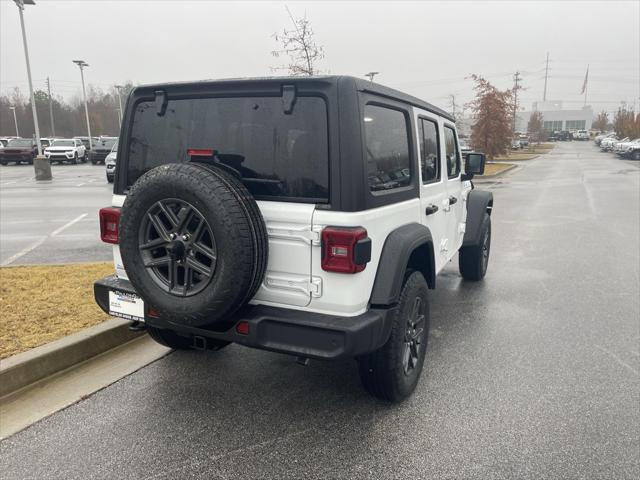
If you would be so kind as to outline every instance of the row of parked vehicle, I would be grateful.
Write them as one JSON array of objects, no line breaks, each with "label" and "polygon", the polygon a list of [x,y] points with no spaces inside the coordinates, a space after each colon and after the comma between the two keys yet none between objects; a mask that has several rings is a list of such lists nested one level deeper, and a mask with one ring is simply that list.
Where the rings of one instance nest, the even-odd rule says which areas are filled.
[{"label": "row of parked vehicle", "polygon": [[594,141],[596,145],[600,147],[602,151],[607,151],[612,152],[622,157],[640,161],[640,138],[631,139],[629,136],[621,139],[613,132],[608,133],[599,135],[595,137]]},{"label": "row of parked vehicle", "polygon": [[[107,157],[117,143],[117,137],[110,137],[103,136],[95,137],[52,138],[41,138],[41,146],[44,156],[52,163],[64,163],[79,164],[89,161],[94,165],[101,163],[105,165]],[[38,153],[36,139],[13,137],[11,138],[0,138],[0,165],[6,165],[13,162],[17,165],[23,163],[32,164]]]}]

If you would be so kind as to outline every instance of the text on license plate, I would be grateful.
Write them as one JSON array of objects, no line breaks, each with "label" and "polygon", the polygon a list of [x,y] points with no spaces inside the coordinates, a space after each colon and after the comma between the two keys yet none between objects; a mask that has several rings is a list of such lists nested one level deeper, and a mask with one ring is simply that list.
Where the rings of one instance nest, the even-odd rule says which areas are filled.
[{"label": "text on license plate", "polygon": [[109,314],[115,316],[131,320],[135,320],[144,321],[145,312],[144,309],[144,302],[141,298],[134,294],[112,290],[109,293]]}]

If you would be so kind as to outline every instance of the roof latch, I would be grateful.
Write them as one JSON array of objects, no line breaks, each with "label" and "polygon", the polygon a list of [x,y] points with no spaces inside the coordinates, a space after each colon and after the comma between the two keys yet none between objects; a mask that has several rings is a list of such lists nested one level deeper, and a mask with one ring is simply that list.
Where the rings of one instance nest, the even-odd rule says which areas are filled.
[{"label": "roof latch", "polygon": [[283,109],[284,113],[288,115],[292,113],[296,100],[296,89],[294,85],[282,85],[282,99]]},{"label": "roof latch", "polygon": [[166,109],[168,101],[166,92],[162,90],[158,90],[154,92],[155,96],[156,112],[158,116],[164,116]]}]

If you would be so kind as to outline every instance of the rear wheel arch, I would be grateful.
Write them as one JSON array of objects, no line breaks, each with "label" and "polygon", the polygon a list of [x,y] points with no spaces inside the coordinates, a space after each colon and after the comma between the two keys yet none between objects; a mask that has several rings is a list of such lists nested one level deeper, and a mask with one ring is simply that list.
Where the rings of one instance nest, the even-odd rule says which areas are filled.
[{"label": "rear wheel arch", "polygon": [[392,305],[398,302],[407,269],[415,270],[421,272],[430,288],[435,288],[435,261],[433,239],[430,230],[425,226],[418,223],[411,223],[396,229],[389,233],[383,246],[370,300],[370,305]]}]

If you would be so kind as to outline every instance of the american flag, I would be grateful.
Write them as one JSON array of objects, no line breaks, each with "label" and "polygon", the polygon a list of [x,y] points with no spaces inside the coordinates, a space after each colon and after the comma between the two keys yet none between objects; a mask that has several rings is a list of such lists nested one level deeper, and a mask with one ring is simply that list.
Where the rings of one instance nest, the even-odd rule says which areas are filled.
[{"label": "american flag", "polygon": [[586,90],[588,79],[589,67],[588,65],[584,80],[581,92],[581,94],[584,94]]}]

